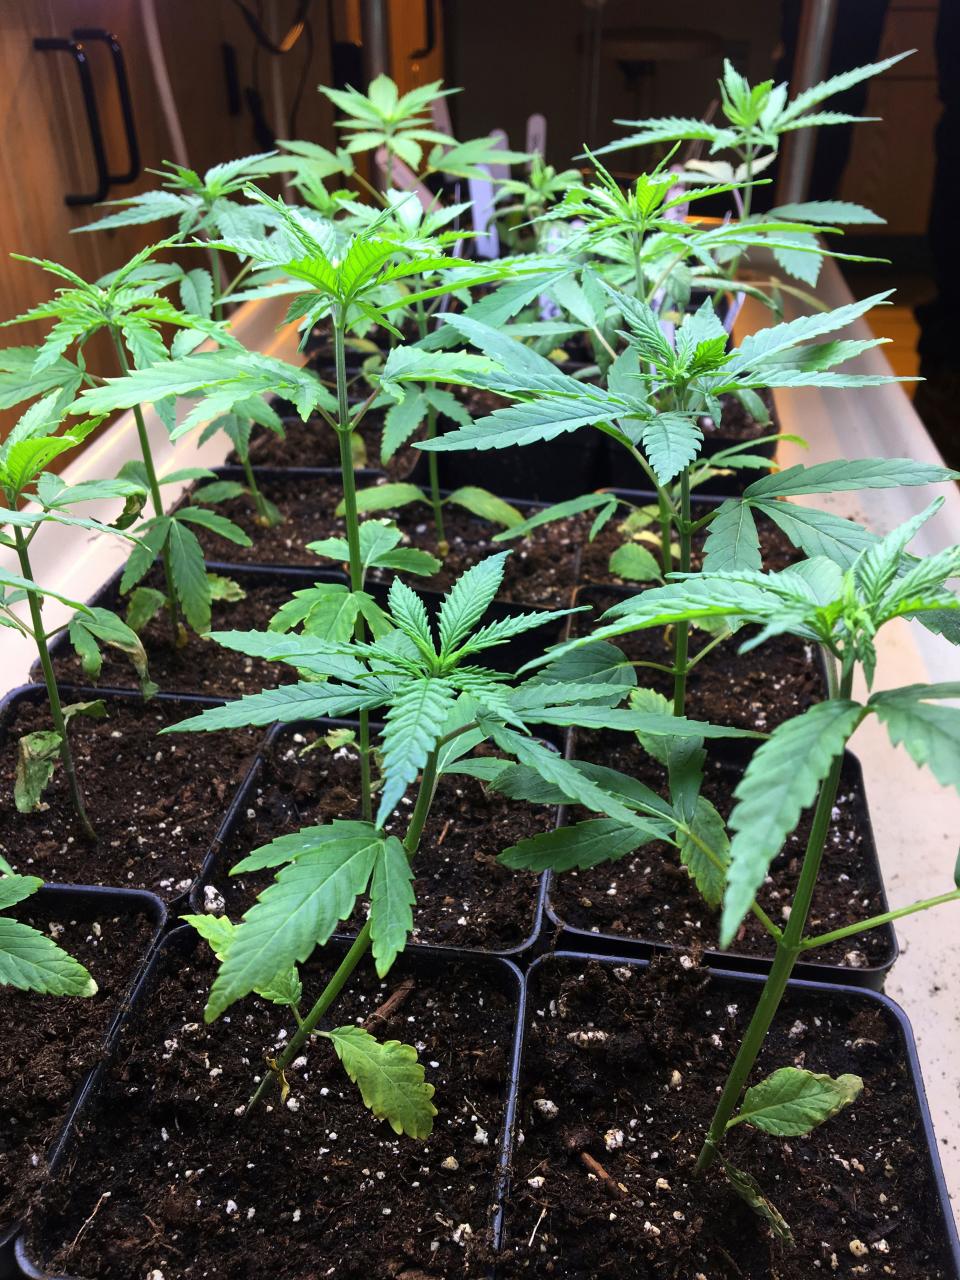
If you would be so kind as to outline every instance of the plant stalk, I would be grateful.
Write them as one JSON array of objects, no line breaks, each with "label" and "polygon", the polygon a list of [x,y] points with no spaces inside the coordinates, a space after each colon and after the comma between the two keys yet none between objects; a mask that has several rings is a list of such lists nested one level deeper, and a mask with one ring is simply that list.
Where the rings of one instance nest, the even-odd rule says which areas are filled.
[{"label": "plant stalk", "polygon": [[[335,366],[338,402],[338,436],[344,499],[344,511],[349,557],[351,592],[360,593],[364,586],[364,571],[360,545],[360,531],[351,443],[351,419],[348,400],[345,354],[345,308],[340,307],[333,318]],[[370,756],[369,713],[362,709],[359,714],[361,785],[361,808],[363,820],[372,820],[372,794]],[[362,642],[365,638],[365,623],[362,615],[358,610],[354,632],[356,639]]]},{"label": "plant stalk", "polygon": [[[706,1172],[716,1160],[724,1135],[780,1005],[789,979],[802,948],[803,936],[820,868],[843,763],[842,750],[836,757],[821,787],[789,918],[781,936],[777,941],[773,964],[723,1090],[694,1170],[697,1175]],[[853,669],[844,674],[839,693],[840,698],[850,698]]]},{"label": "plant stalk", "polygon": [[250,493],[260,522],[266,527],[273,527],[276,523],[275,518],[271,517],[265,500],[257,482],[255,472],[248,453],[244,451],[240,456],[241,463]]},{"label": "plant stalk", "polygon": [[[437,542],[437,548],[441,558],[446,556],[448,549],[445,533],[443,514],[443,503],[440,493],[438,456],[434,451],[427,452],[430,496]],[[414,305],[419,339],[424,340],[428,334],[428,323],[426,311],[421,299]],[[436,439],[437,431],[437,412],[434,406],[429,404],[427,416],[427,440]]]},{"label": "plant stalk", "polygon": [[[674,634],[674,691],[673,708],[675,716],[682,716],[684,712],[688,671],[689,623],[684,621],[676,623]],[[685,573],[690,571],[691,563],[691,515],[689,469],[685,468],[681,474],[680,516],[679,525],[680,553],[680,571]]]},{"label": "plant stalk", "polygon": [[[270,1086],[291,1063],[336,999],[371,945],[371,926],[369,918],[318,999],[306,1016],[300,1021],[296,1032],[277,1061],[276,1068],[265,1073],[246,1107],[244,1114],[245,1119]],[[410,860],[415,856],[436,788],[438,752],[436,747],[428,759],[422,774],[416,803],[404,840],[404,847]]]},{"label": "plant stalk", "polygon": [[[27,591],[27,596],[33,631],[49,702],[52,723],[60,739],[59,752],[73,806],[85,839],[96,844],[97,835],[87,814],[69,743],[66,723],[50,656],[42,616],[41,602],[37,592]],[[23,576],[32,582],[33,578],[26,539],[20,527],[16,525],[14,529],[18,558]]]},{"label": "plant stalk", "polygon": [[[164,507],[151,447],[142,412],[142,407],[138,404],[133,406],[133,411],[141,453],[155,516],[164,516]],[[180,648],[180,629],[169,544],[165,540],[161,553],[166,586],[166,605],[171,625],[174,648]],[[122,373],[126,376],[131,370],[120,334],[111,326],[111,334]]]}]

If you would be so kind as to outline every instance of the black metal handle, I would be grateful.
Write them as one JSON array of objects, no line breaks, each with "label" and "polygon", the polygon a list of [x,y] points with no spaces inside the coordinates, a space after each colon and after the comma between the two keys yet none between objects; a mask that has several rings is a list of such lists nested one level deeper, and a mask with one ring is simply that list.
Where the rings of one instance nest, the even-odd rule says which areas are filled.
[{"label": "black metal handle", "polygon": [[433,52],[436,46],[436,20],[434,4],[434,0],[425,0],[424,7],[425,35],[426,44],[424,48],[413,51],[410,55],[410,61],[418,61],[426,58]]},{"label": "black metal handle", "polygon": [[77,28],[72,31],[73,41],[98,41],[106,44],[110,51],[113,64],[128,150],[128,169],[122,174],[108,174],[108,183],[121,185],[135,182],[141,171],[141,160],[132,102],[124,57],[118,36],[102,28]]},{"label": "black metal handle", "polygon": [[93,204],[103,201],[108,194],[109,178],[92,77],[89,62],[83,46],[75,41],[57,37],[34,38],[33,47],[39,51],[55,51],[68,53],[73,60],[78,72],[87,118],[97,175],[97,189],[89,194],[66,194],[64,203],[71,207]]}]

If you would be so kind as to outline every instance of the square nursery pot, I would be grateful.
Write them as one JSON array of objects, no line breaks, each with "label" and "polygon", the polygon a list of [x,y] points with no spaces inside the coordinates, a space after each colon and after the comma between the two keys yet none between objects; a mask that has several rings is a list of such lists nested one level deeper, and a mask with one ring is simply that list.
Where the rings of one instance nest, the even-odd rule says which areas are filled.
[{"label": "square nursery pot", "polygon": [[[288,1020],[262,1001],[250,1016],[228,1015],[206,1029],[200,1011],[215,966],[195,931],[185,926],[168,934],[137,987],[112,1056],[78,1108],[58,1147],[41,1203],[15,1247],[22,1274],[50,1280],[109,1273],[144,1275],[157,1268],[172,1277],[180,1264],[203,1269],[198,1253],[208,1241],[223,1274],[301,1279],[308,1273],[322,1275],[339,1254],[368,1251],[374,1256],[354,1274],[380,1274],[379,1263],[400,1254],[395,1271],[486,1277],[502,1231],[502,1200],[511,1156],[524,989],[521,971],[504,959],[410,947],[380,984],[369,960],[363,961],[341,998],[340,1011],[352,1023],[360,1007],[380,1039],[418,1037],[427,1072],[437,1082],[435,1134],[420,1146],[372,1120],[329,1047],[317,1042],[307,1051],[312,1062],[288,1073],[297,1117],[260,1109],[242,1129],[233,1114],[247,1098],[260,1050]],[[84,1234],[79,1265],[48,1263],[96,1204],[101,1206]],[[230,1057],[238,1045],[253,1044],[250,1064]],[[221,1059],[227,1076],[208,1075],[211,1054]],[[158,1237],[149,1221],[162,1221],[165,1250],[151,1248]],[[323,952],[335,961],[347,945],[333,940]],[[301,968],[313,990],[320,978],[309,963]],[[397,1201],[402,1195],[411,1209],[409,1225]],[[252,1256],[260,1248],[270,1255],[263,1266]],[[217,1133],[221,1114],[227,1131]]]},{"label": "square nursery pot", "polygon": [[[555,929],[559,946],[586,953],[625,955],[641,959],[670,953],[699,954],[702,963],[736,973],[763,974],[769,970],[773,953],[766,934],[751,924],[747,948],[736,942],[725,952],[711,946],[708,939],[716,937],[716,914],[702,900],[672,851],[664,845],[665,852],[645,848],[618,863],[606,864],[576,876],[576,890],[572,873],[560,877],[548,872],[544,920]],[[859,763],[853,753],[845,752],[840,788],[840,820],[859,845],[828,898],[815,896],[813,908],[820,933],[859,919],[886,912],[888,906]],[[797,978],[880,990],[900,951],[892,923],[856,936],[796,964]],[[741,746],[718,739],[707,761],[718,787],[729,793],[742,773],[749,753]],[[629,927],[630,901],[612,904],[621,887],[626,891],[639,886],[634,914],[663,923],[663,929]],[[770,874],[784,873],[784,889],[792,893],[796,877],[787,851],[774,860]],[[588,923],[590,911],[599,901],[602,914],[620,910],[618,930]],[[828,843],[817,894],[826,888],[838,851]],[[825,910],[843,908],[851,895],[871,904],[845,916],[824,916]],[[563,811],[562,822],[575,820],[568,811]],[[764,899],[767,909],[776,912],[775,904]],[[567,752],[577,756],[575,744]]]},{"label": "square nursery pot", "polygon": [[[414,868],[429,886],[427,894],[420,893],[414,913],[417,943],[457,954],[495,955],[520,961],[540,943],[546,890],[546,874],[533,879],[497,866],[494,857],[512,841],[559,822],[560,809],[525,809],[483,790],[477,781],[453,775],[442,780]],[[299,724],[273,726],[232,807],[229,822],[190,895],[194,912],[226,913],[235,921],[251,906],[255,895],[272,883],[276,868],[232,877],[229,869],[250,851],[285,833],[336,817],[360,816],[356,759],[322,748],[305,756],[306,770],[317,768],[323,780],[302,775],[294,758],[310,740],[336,729],[357,730],[357,721],[333,719]],[[362,908],[337,936],[352,938],[363,919]],[[482,847],[484,808],[490,809],[491,844]],[[517,823],[510,834],[498,832],[498,825],[514,818]],[[323,789],[332,796],[328,812],[322,801]]]},{"label": "square nursery pot", "polygon": [[[46,886],[19,905],[16,915],[40,923],[58,922],[65,930],[61,943],[100,976],[101,997],[59,1002],[52,998],[0,988],[3,1001],[24,1002],[19,1032],[16,1009],[6,1011],[5,1032],[18,1047],[15,1060],[22,1064],[24,1053],[38,1055],[29,1077],[33,1083],[33,1106],[26,1120],[29,1132],[10,1131],[9,1119],[3,1118],[4,1147],[11,1151],[13,1138],[55,1152],[72,1117],[96,1079],[105,1047],[110,1045],[120,1023],[130,991],[166,923],[166,905],[154,895],[143,891],[81,886]],[[51,1012],[66,1004],[64,1021],[69,1023],[70,1041],[64,1045],[63,1062],[50,1063],[51,1045],[37,1012],[29,1007],[35,1001],[48,1001]],[[0,1278],[16,1276],[12,1244],[20,1226],[0,1203]],[[104,917],[112,928],[115,919],[125,936],[110,956],[109,969],[96,966]],[[14,1061],[3,1072],[7,1082],[14,1076]],[[92,922],[101,932],[82,937]],[[27,1178],[30,1170],[24,1165],[23,1174]],[[110,994],[103,994],[108,981]]]},{"label": "square nursery pot", "polygon": [[518,1130],[506,1204],[499,1280],[527,1277],[692,1280],[695,1275],[727,1280],[809,1280],[820,1275],[899,1277],[903,1280],[958,1280],[960,1249],[909,1022],[902,1009],[882,995],[847,987],[791,980],[752,1079],[792,1063],[836,1075],[850,1070],[865,1081],[860,1100],[807,1136],[783,1141],[742,1125],[730,1135],[723,1154],[753,1177],[794,1229],[795,1248],[776,1242],[760,1218],[736,1197],[719,1170],[695,1183],[692,1168],[721,1086],[760,992],[761,978],[668,963],[560,952],[537,960],[526,974],[526,1012],[516,1113]]},{"label": "square nursery pot", "polygon": [[[89,729],[105,736],[105,744],[98,744],[96,759],[107,755],[111,739],[139,733],[145,720],[152,720],[141,749],[133,746],[135,772],[110,776],[106,762],[100,773],[99,792],[103,804],[116,802],[103,839],[107,847],[88,853],[72,827],[72,811],[65,796],[58,790],[59,766],[45,795],[55,817],[48,820],[46,811],[17,816],[8,838],[0,826],[0,850],[17,870],[60,883],[112,883],[156,893],[174,907],[186,904],[189,890],[218,846],[236,803],[241,783],[256,756],[264,732],[258,729],[233,730],[228,734],[157,737],[160,719],[169,723],[225,701],[191,694],[157,694],[146,701],[138,691],[59,685],[62,703],[103,700],[107,707],[107,719],[87,722]],[[11,778],[17,751],[13,724],[19,713],[44,706],[47,697],[44,685],[25,685],[11,691],[0,701],[0,765]],[[156,792],[144,796],[136,787],[145,770],[157,766]],[[133,867],[116,862],[144,850],[148,860]],[[21,856],[16,833],[35,853],[31,861]],[[44,824],[48,821],[63,822],[63,842]],[[71,728],[71,741],[76,744],[78,727],[87,720],[81,716]],[[41,712],[32,728],[48,727],[49,717]],[[35,856],[39,845],[50,845],[50,852]],[[165,750],[175,759],[169,766],[162,758]],[[178,837],[189,847],[176,848]],[[50,868],[54,858],[64,865]]]},{"label": "square nursery pot", "polygon": [[[525,500],[550,504],[571,499],[611,483],[606,458],[607,437],[594,428],[584,427],[547,441],[503,449],[451,451],[436,454],[441,487],[450,490],[469,485],[479,486],[517,504]],[[427,456],[418,450],[419,458],[410,478],[411,482],[425,486],[429,484]]]}]

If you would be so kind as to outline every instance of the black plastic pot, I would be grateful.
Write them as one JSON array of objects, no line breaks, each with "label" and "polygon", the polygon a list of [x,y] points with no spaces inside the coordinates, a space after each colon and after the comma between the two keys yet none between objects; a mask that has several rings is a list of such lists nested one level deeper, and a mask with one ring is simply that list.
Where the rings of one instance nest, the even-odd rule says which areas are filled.
[{"label": "black plastic pot", "polygon": [[[103,699],[107,704],[124,702],[141,705],[147,709],[158,703],[168,706],[177,706],[194,711],[221,705],[227,700],[186,693],[167,694],[158,693],[147,703],[138,690],[107,688],[92,688],[84,686],[60,684],[59,689],[65,702]],[[10,750],[9,725],[16,708],[23,703],[46,703],[47,693],[44,685],[28,684],[13,689],[0,700],[0,750]],[[242,786],[238,785],[231,798],[224,806],[224,815],[198,868],[191,878],[195,883],[220,845],[238,803]],[[185,890],[168,901],[167,908],[172,914],[187,903],[190,890]],[[117,892],[149,892],[122,889]],[[109,883],[103,888],[110,890]]]},{"label": "black plastic pot", "polygon": [[[106,1052],[113,1043],[129,1003],[130,996],[167,922],[167,910],[163,900],[147,891],[93,886],[49,885],[40,888],[28,902],[54,917],[64,913],[78,919],[105,915],[141,915],[146,917],[154,927],[142,956],[132,967],[132,975],[126,997],[113,1013],[103,1032],[102,1040]],[[13,1241],[20,1228],[20,1223],[0,1223],[0,1280],[20,1274],[15,1270]],[[82,1074],[64,1118],[60,1133],[50,1148],[51,1156],[56,1151],[78,1108],[91,1087],[92,1079],[100,1067],[95,1067]]]},{"label": "black plastic pot", "polygon": [[[511,1043],[504,1115],[497,1143],[498,1153],[493,1193],[489,1212],[494,1247],[499,1249],[503,1227],[503,1206],[512,1155],[522,1031],[525,1014],[525,982],[518,966],[502,958],[417,945],[406,949],[403,959],[417,971],[426,975],[437,973],[452,959],[462,960],[486,975],[516,1000],[516,1019]],[[204,943],[190,926],[183,925],[167,934],[139,978],[119,1027],[110,1044],[110,1054],[114,1053],[125,1025],[134,1022],[150,998],[151,991],[166,965],[174,965]],[[82,1159],[82,1142],[77,1146],[77,1123],[98,1105],[98,1098],[109,1058],[96,1071],[75,1106],[50,1158],[50,1172],[54,1175],[68,1158]],[[76,1280],[80,1278],[46,1271],[34,1260],[28,1240],[21,1234],[15,1241],[15,1257],[23,1275],[38,1280]],[[350,943],[334,938],[327,947],[336,954],[342,954]]]},{"label": "black plastic pot", "polygon": [[[901,1007],[883,994],[854,987],[792,978],[788,984],[786,998],[805,997],[834,1011],[841,1002],[873,1011],[882,1010],[900,1040],[901,1051],[926,1146],[926,1157],[922,1171],[927,1181],[930,1196],[935,1200],[942,1230],[943,1248],[951,1280],[960,1280],[960,1240],[940,1160],[938,1146],[926,1098],[915,1040],[908,1017]],[[533,994],[539,968],[553,962],[566,962],[580,968],[589,961],[605,966],[634,966],[642,969],[649,963],[631,956],[563,951],[558,951],[541,957],[532,964],[525,975],[525,1013],[522,1031],[519,1081],[512,1111],[517,1115],[524,1072],[523,1045],[532,1011],[537,1008]],[[763,977],[734,972],[726,968],[711,966],[711,974],[721,1000],[751,992],[759,994]],[[508,1214],[510,1190],[508,1185],[505,1209]]]},{"label": "black plastic pot", "polygon": [[[216,847],[212,849],[189,895],[190,906],[194,912],[202,913],[206,910],[204,889],[210,885],[225,884],[229,878],[230,867],[250,850],[239,849],[233,839],[245,811],[252,806],[264,771],[275,748],[285,739],[308,730],[325,731],[336,728],[357,729],[357,720],[329,719],[300,723],[274,725],[270,730],[252,766],[231,805],[230,815],[220,834]],[[420,944],[442,953],[491,955],[520,961],[530,955],[541,944],[546,894],[547,874],[538,876],[529,931],[520,942],[505,948],[469,948],[433,943]],[[342,929],[336,936],[349,938],[355,935]],[[561,812],[558,808],[555,813],[558,824]],[[370,730],[377,731],[378,726],[372,725]],[[555,749],[557,743],[547,743]]]},{"label": "black plastic pot", "polygon": [[[568,500],[610,483],[605,455],[605,436],[592,427],[584,427],[545,442],[504,449],[441,452],[437,454],[440,484],[446,491],[469,485],[484,488],[512,502],[529,501],[552,503]],[[410,478],[411,482],[425,486],[429,485],[427,456],[421,455]]]},{"label": "black plastic pot", "polygon": [[[695,940],[684,946],[648,937],[599,932],[571,925],[560,917],[551,892],[555,875],[548,873],[545,908],[545,917],[557,931],[558,945],[580,952],[620,955],[646,960],[655,955],[688,950]],[[899,947],[892,922],[871,932],[883,939],[882,959],[872,965],[854,968],[815,959],[799,961],[794,972],[801,979],[879,991],[899,954]],[[886,912],[888,905],[859,762],[851,752],[845,752],[841,788],[853,795],[858,827],[862,833],[865,863],[879,898],[877,915]],[[726,951],[706,949],[701,954],[702,963],[731,972],[747,974],[766,974],[773,958],[740,953],[733,948]],[[741,775],[750,749],[722,741],[714,742],[713,756],[732,777]]]}]

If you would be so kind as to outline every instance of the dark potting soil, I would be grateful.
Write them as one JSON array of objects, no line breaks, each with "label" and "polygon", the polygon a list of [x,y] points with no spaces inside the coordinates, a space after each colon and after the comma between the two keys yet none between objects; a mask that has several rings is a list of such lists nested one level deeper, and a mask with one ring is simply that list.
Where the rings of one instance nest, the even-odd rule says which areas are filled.
[{"label": "dark potting soil", "polygon": [[[208,1027],[202,1009],[217,967],[204,949],[193,958],[173,954],[108,1076],[102,1100],[81,1122],[81,1141],[30,1227],[31,1246],[53,1270],[110,1280],[141,1280],[155,1269],[176,1280],[297,1280],[334,1275],[345,1280],[486,1275],[490,1215],[515,1016],[515,993],[466,962],[445,963],[435,977],[401,957],[384,983],[377,980],[371,962],[362,963],[337,1004],[336,1017],[343,1025],[369,1018],[409,976],[414,988],[393,1013],[370,1024],[378,1038],[416,1044],[438,1108],[432,1137],[424,1142],[396,1135],[366,1111],[328,1042],[317,1041],[287,1074],[292,1093],[284,1107],[276,1095],[241,1125],[236,1112],[247,1100],[266,1054],[276,1053],[292,1024],[288,1011],[251,998]],[[306,1005],[316,999],[335,962],[330,951],[302,968]]]},{"label": "dark potting soil", "polygon": [[[259,529],[243,501],[223,504],[220,509],[249,533],[254,545],[249,548],[237,547],[203,530],[197,531],[208,558],[243,563],[298,565],[328,569],[335,566],[329,561],[321,561],[303,548],[307,543],[329,536],[345,536],[344,521],[333,513],[343,494],[339,483],[329,478],[313,477],[263,485],[264,494],[276,503],[287,519],[273,529]],[[565,607],[575,583],[582,526],[574,520],[559,522],[535,531],[508,560],[500,597],[536,606]],[[431,579],[415,579],[413,585],[443,591],[478,560],[506,549],[505,545],[491,541],[499,529],[459,508],[448,506],[443,511],[449,548],[442,570]],[[436,538],[428,506],[417,504],[397,511],[377,513],[377,518],[395,518],[409,545],[436,552]]]},{"label": "dark potting soil", "polygon": [[[502,950],[523,944],[535,926],[538,881],[498,865],[497,856],[517,841],[551,828],[555,811],[520,805],[482,789],[475,779],[451,775],[441,779],[415,863],[414,940],[439,945]],[[308,825],[360,817],[357,756],[348,746],[332,751],[324,745],[301,755],[316,733],[285,733],[270,749],[265,768],[247,802],[238,828],[217,863],[224,873],[249,852],[272,839]],[[214,887],[224,896],[227,914],[236,921],[273,879],[274,872],[265,871],[234,877],[218,873]],[[402,838],[412,807],[405,803],[386,829]],[[364,904],[351,923],[354,930],[362,924],[367,910]],[[210,890],[206,898],[213,911],[222,909]]]},{"label": "dark potting soil", "polygon": [[[803,712],[826,695],[815,646],[791,637],[775,637],[743,656],[737,651],[749,634],[745,631],[713,648],[687,675],[686,716],[713,723],[769,732],[786,720]],[[672,645],[668,643],[664,629],[656,628],[625,634],[612,640],[631,662],[653,662],[669,667],[673,662]],[[596,626],[600,614],[623,598],[596,591],[578,598],[578,603],[590,603],[594,611],[571,616],[574,634],[586,635]],[[637,685],[654,689],[672,699],[673,676],[650,667],[636,667]],[[711,639],[702,631],[691,630],[689,654],[692,659]]]},{"label": "dark potting soil", "polygon": [[[792,1227],[796,1248],[777,1243],[747,1205],[736,1197],[719,1169],[694,1180],[692,1168],[719,1092],[759,993],[664,961],[645,971],[563,958],[538,969],[530,996],[519,1114],[525,1140],[515,1153],[503,1278],[538,1276],[561,1280],[807,1280],[820,1276],[945,1280],[953,1273],[943,1249],[935,1195],[923,1152],[923,1134],[896,1022],[885,1008],[818,992],[788,992],[752,1078],[795,1064],[817,1072],[860,1074],[865,1084],[860,1100],[806,1137],[779,1140],[742,1124],[732,1131],[724,1151],[733,1165],[752,1174]],[[614,1184],[587,1170],[581,1152],[596,1161]],[[555,1103],[558,1115],[549,1121],[535,1105],[544,1099]]]},{"label": "dark potting soil", "polygon": [[[140,636],[148,654],[150,678],[165,692],[198,692],[210,696],[231,697],[278,685],[292,678],[291,669],[283,664],[250,657],[222,647],[190,631],[186,645],[177,649],[172,642],[167,616],[164,612],[150,622]],[[309,582],[283,582],[266,580],[262,583],[245,582],[245,598],[238,601],[215,601],[212,606],[212,630],[266,630],[270,619],[298,588],[309,586]],[[102,673],[94,683],[103,687],[136,687],[136,677],[130,662],[114,649],[104,647]],[[91,684],[71,646],[66,648],[54,661],[58,680],[79,684]],[[152,571],[146,581],[151,585],[159,585],[162,575]]]},{"label": "dark potting soil", "polygon": [[[549,894],[557,915],[574,927],[693,949],[717,947],[719,914],[703,900],[672,847],[656,842],[623,859],[588,870],[564,873],[553,880]],[[825,933],[881,912],[881,886],[865,857],[866,833],[849,779],[842,778],[819,880],[813,898],[807,933]],[[613,767],[665,794],[664,771],[639,748],[611,734],[581,734],[574,743],[574,756]],[[784,922],[784,909],[792,900],[813,815],[809,808],[776,859],[756,899],[777,925]],[[808,959],[860,968],[883,962],[886,948],[882,931],[869,931],[810,953]],[[715,752],[707,758],[703,791],[725,818],[733,807],[732,793],[742,769],[719,760]],[[746,955],[772,956],[772,944],[759,922],[750,913],[730,949]],[[585,816],[574,811],[572,821]]]},{"label": "dark potting soil", "polygon": [[158,731],[191,715],[191,708],[132,699],[107,701],[108,719],[98,721],[79,715],[70,726],[70,739],[86,807],[100,839],[97,848],[87,845],[78,829],[59,763],[43,798],[43,809],[26,816],[15,811],[13,793],[18,738],[24,733],[50,728],[49,713],[42,704],[20,703],[4,740],[0,770],[0,853],[20,873],[41,875],[45,880],[149,889],[170,900],[190,887],[262,736],[260,730],[238,730],[225,733],[193,733],[157,738]]},{"label": "dark potting soil", "polygon": [[145,952],[154,926],[143,916],[113,916],[105,903],[105,913],[76,919],[60,905],[43,913],[33,899],[18,905],[9,914],[51,936],[90,971],[99,989],[93,998],[51,997],[0,986],[0,1017],[8,1050],[0,1076],[0,1232],[21,1219],[45,1171],[45,1152],[58,1134],[79,1083],[100,1058],[104,1036]]},{"label": "dark potting soil", "polygon": [[[255,427],[251,437],[250,454],[253,467],[340,467],[339,440],[334,430],[322,418],[312,418],[305,422],[298,418],[285,418],[284,423],[285,436],[282,440],[274,432],[259,426]],[[378,468],[382,465],[391,479],[402,479],[410,474],[419,457],[419,452],[411,447],[404,447],[386,464],[381,464],[381,442],[383,430],[383,410],[370,410],[356,433],[363,442],[365,457],[355,457],[356,465]],[[234,450],[227,458],[228,465],[240,465]]]},{"label": "dark potting soil", "polygon": [[[585,583],[625,582],[610,573],[609,562],[611,554],[627,541],[629,536],[621,531],[619,519],[615,518],[590,542],[584,541],[581,556],[580,581]],[[763,570],[773,572],[785,568],[802,558],[798,551],[782,531],[769,519],[761,517],[757,519]],[[691,571],[700,571],[703,561],[703,551],[707,530],[699,530],[693,535],[691,553]],[[694,520],[701,518],[715,508],[710,505],[694,502],[691,507]],[[659,545],[648,542],[639,543],[659,561]],[[659,525],[655,523],[649,530],[659,538]],[[640,589],[646,583],[623,583]],[[679,566],[675,555],[674,568]]]}]

